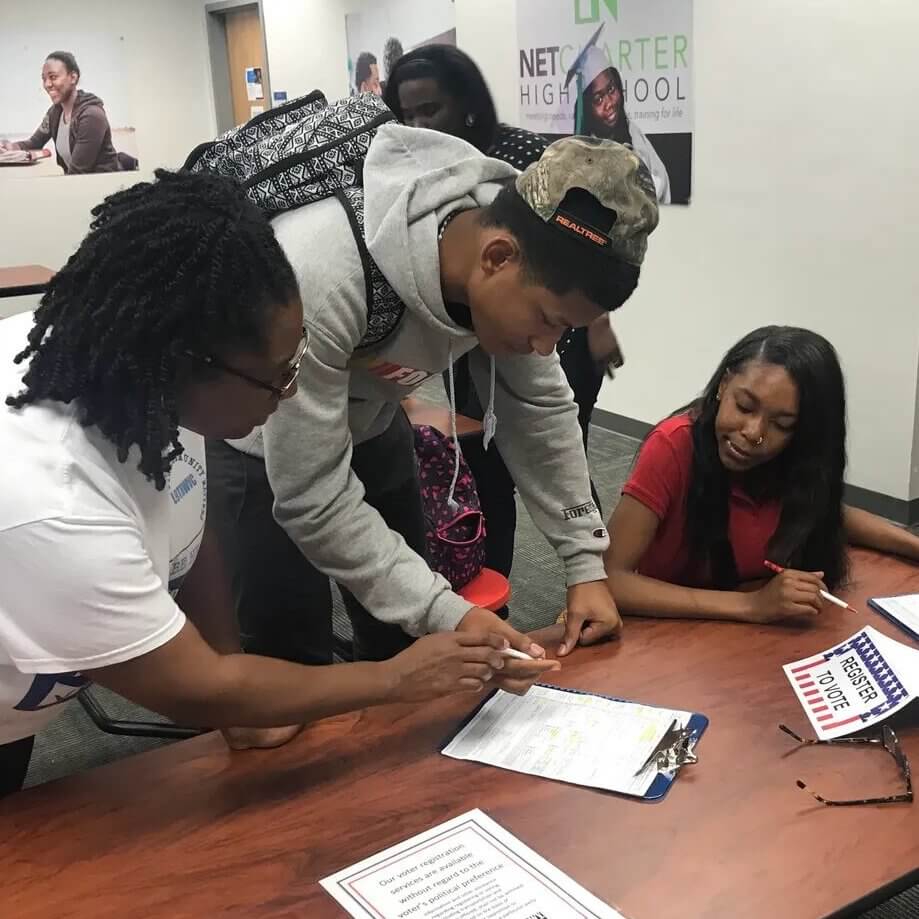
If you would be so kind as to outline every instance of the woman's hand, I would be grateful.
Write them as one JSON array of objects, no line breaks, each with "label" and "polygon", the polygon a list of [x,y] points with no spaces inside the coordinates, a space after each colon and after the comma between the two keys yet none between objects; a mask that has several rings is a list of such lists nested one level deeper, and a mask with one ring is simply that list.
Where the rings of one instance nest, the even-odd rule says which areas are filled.
[{"label": "woman's hand", "polygon": [[273,748],[284,745],[291,740],[303,729],[303,725],[292,725],[287,727],[267,728],[223,728],[221,732],[229,748],[238,751],[250,749],[264,749]]},{"label": "woman's hand", "polygon": [[488,610],[477,607],[472,607],[456,628],[462,632],[469,630],[487,630],[492,633],[496,633],[506,640],[508,647],[528,655],[534,660],[506,659],[503,668],[493,676],[492,685],[514,694],[523,695],[535,683],[548,672],[560,669],[561,665],[557,661],[545,659],[545,650],[526,635],[518,631]]},{"label": "woman's hand", "polygon": [[817,616],[823,611],[823,600],[819,592],[827,589],[823,580],[824,572],[806,572],[787,569],[774,577],[763,587],[747,595],[749,599],[749,606],[745,620],[758,623],[771,623],[796,618]]},{"label": "woman's hand", "polygon": [[379,666],[386,666],[392,682],[390,702],[423,702],[460,691],[481,692],[494,676],[505,668],[505,657],[500,653],[508,644],[505,638],[494,631],[470,630],[434,634],[421,637],[404,651]]},{"label": "woman's hand", "polygon": [[612,368],[618,369],[623,365],[624,360],[618,340],[610,324],[609,316],[605,314],[589,324],[587,332],[588,348],[594,362],[612,378]]}]

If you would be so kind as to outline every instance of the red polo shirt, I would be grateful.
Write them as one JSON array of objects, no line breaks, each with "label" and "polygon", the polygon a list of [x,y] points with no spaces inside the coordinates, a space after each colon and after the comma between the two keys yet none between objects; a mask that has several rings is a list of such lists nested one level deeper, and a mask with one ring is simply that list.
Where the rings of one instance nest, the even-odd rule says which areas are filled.
[{"label": "red polo shirt", "polygon": [[[710,583],[708,573],[691,564],[686,542],[686,505],[692,462],[691,420],[684,414],[660,423],[646,439],[623,491],[649,508],[661,520],[656,534],[637,567],[641,574],[660,580],[692,587],[705,587]],[[767,546],[779,523],[781,504],[777,500],[758,504],[742,490],[739,478],[732,482],[729,509],[729,536],[741,581],[756,580],[768,576],[763,567]]]}]

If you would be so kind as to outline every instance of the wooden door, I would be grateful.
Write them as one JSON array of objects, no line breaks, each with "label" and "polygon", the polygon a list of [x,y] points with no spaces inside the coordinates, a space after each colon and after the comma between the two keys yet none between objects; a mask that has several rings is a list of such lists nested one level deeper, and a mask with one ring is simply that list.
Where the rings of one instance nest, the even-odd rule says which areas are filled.
[{"label": "wooden door", "polygon": [[[264,44],[262,28],[257,5],[228,10],[225,15],[228,66],[234,119],[236,124],[244,123],[261,109],[266,110],[269,106],[270,94],[267,79],[267,70],[264,58]],[[250,98],[247,86],[246,71],[251,68],[259,68],[261,75],[260,98]]]}]

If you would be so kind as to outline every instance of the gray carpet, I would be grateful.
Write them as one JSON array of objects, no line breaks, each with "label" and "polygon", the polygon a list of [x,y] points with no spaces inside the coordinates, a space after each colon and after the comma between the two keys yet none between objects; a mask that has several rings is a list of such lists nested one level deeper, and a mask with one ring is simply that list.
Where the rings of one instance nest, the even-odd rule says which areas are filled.
[{"label": "gray carpet", "polygon": [[[27,786],[51,780],[154,747],[168,741],[109,736],[99,731],[78,705],[70,705],[65,712],[38,736],[27,779]],[[513,592],[512,623],[523,631],[552,624],[565,603],[564,582],[560,563],[521,504],[512,582]],[[606,515],[612,509],[630,467],[637,445],[636,441],[595,427],[591,433],[589,456],[592,473]],[[919,886],[862,915],[861,919],[919,919]],[[157,717],[95,686],[93,693],[110,715],[122,719],[153,720]],[[348,635],[349,625],[338,601],[336,611],[336,632]],[[442,391],[436,386],[430,386],[423,395],[438,399]]]}]

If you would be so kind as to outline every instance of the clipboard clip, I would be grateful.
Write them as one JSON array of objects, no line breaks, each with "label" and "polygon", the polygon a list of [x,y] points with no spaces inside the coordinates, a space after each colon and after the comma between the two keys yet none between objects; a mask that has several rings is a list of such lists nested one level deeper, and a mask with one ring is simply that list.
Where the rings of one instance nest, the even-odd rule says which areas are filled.
[{"label": "clipboard clip", "polygon": [[687,727],[680,727],[678,722],[675,718],[660,740],[641,767],[634,774],[638,776],[654,763],[658,772],[675,773],[683,766],[697,763],[698,759],[694,752],[695,745],[697,739],[693,730]]}]

